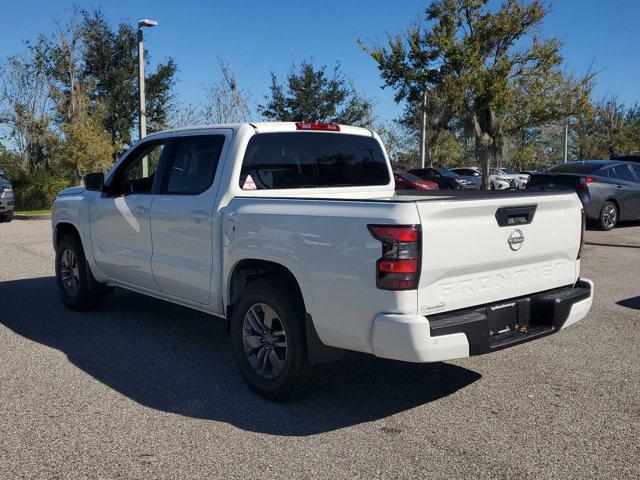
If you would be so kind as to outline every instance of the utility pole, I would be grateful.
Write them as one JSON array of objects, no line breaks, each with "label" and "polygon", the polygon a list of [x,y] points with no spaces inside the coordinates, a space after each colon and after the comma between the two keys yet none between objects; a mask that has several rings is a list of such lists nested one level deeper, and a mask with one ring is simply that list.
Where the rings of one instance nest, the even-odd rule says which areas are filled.
[{"label": "utility pole", "polygon": [[425,169],[426,163],[426,132],[427,114],[426,110],[427,104],[427,90],[425,86],[423,93],[421,117],[421,153],[420,151],[421,168]]},{"label": "utility pole", "polygon": [[[138,21],[138,72],[139,94],[139,139],[146,137],[146,109],[145,86],[144,61],[144,52],[142,28],[156,26],[159,22],[149,19],[143,19]],[[148,161],[146,157],[143,160],[143,177],[148,177]]]},{"label": "utility pole", "polygon": [[568,119],[565,123],[564,128],[564,143],[563,162],[567,164],[568,158],[568,144],[569,126]]}]

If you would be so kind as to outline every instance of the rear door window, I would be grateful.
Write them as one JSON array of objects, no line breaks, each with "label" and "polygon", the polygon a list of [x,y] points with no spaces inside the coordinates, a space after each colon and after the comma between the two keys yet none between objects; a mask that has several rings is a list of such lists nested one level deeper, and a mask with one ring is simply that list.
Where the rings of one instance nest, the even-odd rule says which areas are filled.
[{"label": "rear door window", "polygon": [[634,182],[635,178],[630,168],[627,164],[620,164],[610,168],[610,170],[614,172],[615,178],[625,181]]},{"label": "rear door window", "polygon": [[386,160],[380,144],[372,137],[345,134],[300,132],[292,133],[259,133],[250,139],[244,158],[240,178],[240,187],[246,190],[308,188],[386,185],[390,183],[390,178]]},{"label": "rear door window", "polygon": [[634,172],[636,178],[635,181],[639,183],[640,183],[640,163],[634,163],[630,165],[632,166],[631,167]]},{"label": "rear door window", "polygon": [[211,135],[213,136],[185,138],[180,141],[171,160],[167,166],[168,174],[162,193],[171,194],[197,195],[204,192],[212,185],[224,142],[224,135]]}]

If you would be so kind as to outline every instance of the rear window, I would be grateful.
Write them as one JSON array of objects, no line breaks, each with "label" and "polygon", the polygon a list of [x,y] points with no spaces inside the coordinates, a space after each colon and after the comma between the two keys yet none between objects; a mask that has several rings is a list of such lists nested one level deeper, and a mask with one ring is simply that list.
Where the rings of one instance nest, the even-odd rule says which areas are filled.
[{"label": "rear window", "polygon": [[603,163],[569,163],[565,164],[558,165],[549,169],[548,171],[554,173],[564,173],[587,174],[591,174],[603,167]]},{"label": "rear window", "polygon": [[416,181],[421,182],[424,180],[419,177],[413,174],[409,173],[401,173],[403,174],[398,174],[398,175],[406,180],[411,181]]},{"label": "rear window", "polygon": [[240,179],[240,187],[246,190],[280,189],[387,185],[390,181],[388,167],[380,145],[374,138],[347,134],[298,132],[296,133],[268,133],[255,135],[250,139],[243,162]]},{"label": "rear window", "polygon": [[453,178],[457,178],[460,176],[454,172],[450,170],[445,169],[438,170],[438,172],[444,177]]}]

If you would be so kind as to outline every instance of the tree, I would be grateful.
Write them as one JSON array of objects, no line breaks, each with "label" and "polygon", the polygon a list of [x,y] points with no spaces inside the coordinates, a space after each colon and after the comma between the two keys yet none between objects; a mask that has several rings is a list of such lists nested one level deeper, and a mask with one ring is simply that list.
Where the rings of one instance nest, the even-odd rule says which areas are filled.
[{"label": "tree", "polygon": [[606,159],[614,155],[640,150],[640,106],[636,105],[628,109],[613,96],[599,100],[595,105],[593,113],[580,116],[573,128],[575,139],[573,152],[575,157],[579,159]]},{"label": "tree", "polygon": [[55,163],[71,172],[75,180],[80,180],[85,173],[100,171],[106,172],[112,166],[113,147],[109,135],[102,127],[100,120],[93,117],[83,116],[61,126],[64,138],[54,155]]},{"label": "tree", "polygon": [[[501,162],[505,134],[509,132],[509,114],[522,107],[518,102],[523,84],[543,85],[556,82],[562,76],[562,92],[583,91],[589,86],[590,74],[578,80],[562,75],[561,43],[555,38],[540,41],[536,35],[549,9],[543,0],[525,2],[517,0],[504,0],[494,12],[488,6],[488,0],[436,0],[426,9],[426,27],[414,26],[404,38],[390,36],[388,50],[378,45],[367,49],[377,62],[386,84],[399,90],[413,84],[411,77],[419,74],[427,83],[426,92],[436,91],[461,120],[467,121],[473,131],[476,153],[480,160],[485,177],[485,189],[489,186],[488,168]],[[544,99],[542,103],[552,107],[553,119],[565,113],[559,105],[567,105],[564,96],[555,91],[547,92],[542,88],[536,92]]]},{"label": "tree", "polygon": [[50,120],[49,113],[51,98],[48,92],[46,79],[33,60],[25,56],[15,56],[9,58],[4,64],[0,65],[0,123],[6,127],[6,138],[16,149],[20,159],[20,167],[26,171],[35,168],[45,160],[46,153],[49,149],[52,135],[49,125]]},{"label": "tree", "polygon": [[303,61],[299,69],[293,64],[286,80],[286,86],[281,85],[277,77],[272,71],[271,97],[266,97],[267,103],[258,107],[262,115],[269,119],[280,121],[301,121],[327,123],[339,123],[366,127],[371,126],[374,120],[371,102],[357,94],[347,77],[340,70],[339,63],[329,72],[327,66],[321,66],[316,70],[310,61]]},{"label": "tree", "polygon": [[87,98],[87,87],[84,83],[83,68],[84,45],[82,41],[84,32],[80,20],[80,11],[74,7],[66,24],[54,19],[54,31],[52,36],[39,35],[35,43],[27,42],[31,54],[38,70],[46,80],[47,87],[54,104],[54,111],[58,123],[63,123],[71,120],[77,115],[85,111],[89,106],[82,102]]},{"label": "tree", "polygon": [[[120,23],[116,29],[112,28],[100,10],[81,10],[84,48],[84,65],[82,75],[90,81],[92,86],[89,92],[89,100],[105,112],[102,122],[110,136],[116,155],[120,154],[132,141],[132,134],[137,116],[138,101],[137,70],[137,34],[131,23]],[[159,63],[155,71],[146,77],[147,97],[147,119],[150,130],[163,128],[167,121],[167,108],[170,104],[177,66],[170,57],[167,61]],[[145,62],[149,61],[149,55],[145,51]]]},{"label": "tree", "polygon": [[250,93],[245,90],[240,88],[235,76],[228,63],[224,58],[218,56],[218,63],[222,75],[222,79],[207,87],[207,104],[204,110],[203,115],[206,123],[217,124],[243,122],[249,121],[251,115],[251,111],[248,101],[250,97]]},{"label": "tree", "polygon": [[432,166],[430,151],[437,140],[439,131],[445,129],[452,116],[445,99],[433,86],[439,71],[431,64],[435,58],[432,53],[420,48],[421,32],[420,24],[415,23],[405,35],[387,35],[388,50],[380,46],[368,47],[361,39],[357,39],[361,47],[374,58],[378,65],[385,86],[395,89],[395,103],[407,102],[401,124],[405,127],[419,132],[419,158],[422,168],[428,163]]}]

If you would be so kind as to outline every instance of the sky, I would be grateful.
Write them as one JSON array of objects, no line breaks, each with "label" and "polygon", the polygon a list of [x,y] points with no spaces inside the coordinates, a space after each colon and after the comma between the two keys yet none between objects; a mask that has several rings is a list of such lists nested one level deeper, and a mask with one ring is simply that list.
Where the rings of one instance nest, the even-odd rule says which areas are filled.
[{"label": "sky", "polygon": [[[311,58],[316,65],[334,65],[338,61],[359,92],[374,101],[376,114],[382,122],[396,118],[403,110],[394,102],[392,90],[384,89],[374,62],[357,43],[358,36],[366,41],[384,42],[386,32],[395,33],[405,29],[424,11],[427,1],[409,0],[339,0],[311,1],[273,0],[269,1],[173,0],[138,1],[134,0],[105,0],[101,2],[76,0],[75,4],[81,8],[100,7],[114,24],[124,21],[136,22],[141,18],[151,18],[160,22],[157,27],[145,30],[145,45],[151,56],[151,64],[173,56],[179,68],[176,96],[182,104],[201,105],[205,100],[204,85],[219,78],[216,56],[226,57],[241,87],[251,92],[253,103],[262,103],[269,89],[271,70],[282,79],[293,64]],[[620,101],[630,105],[640,100],[640,27],[640,0],[554,0],[552,12],[545,21],[542,36],[559,36],[564,43],[563,53],[567,69],[580,74],[592,69],[598,72],[594,96],[616,95]],[[54,0],[4,0],[0,20],[0,59],[22,51],[26,40],[51,31],[54,17],[63,19],[73,6],[74,1]]]}]

